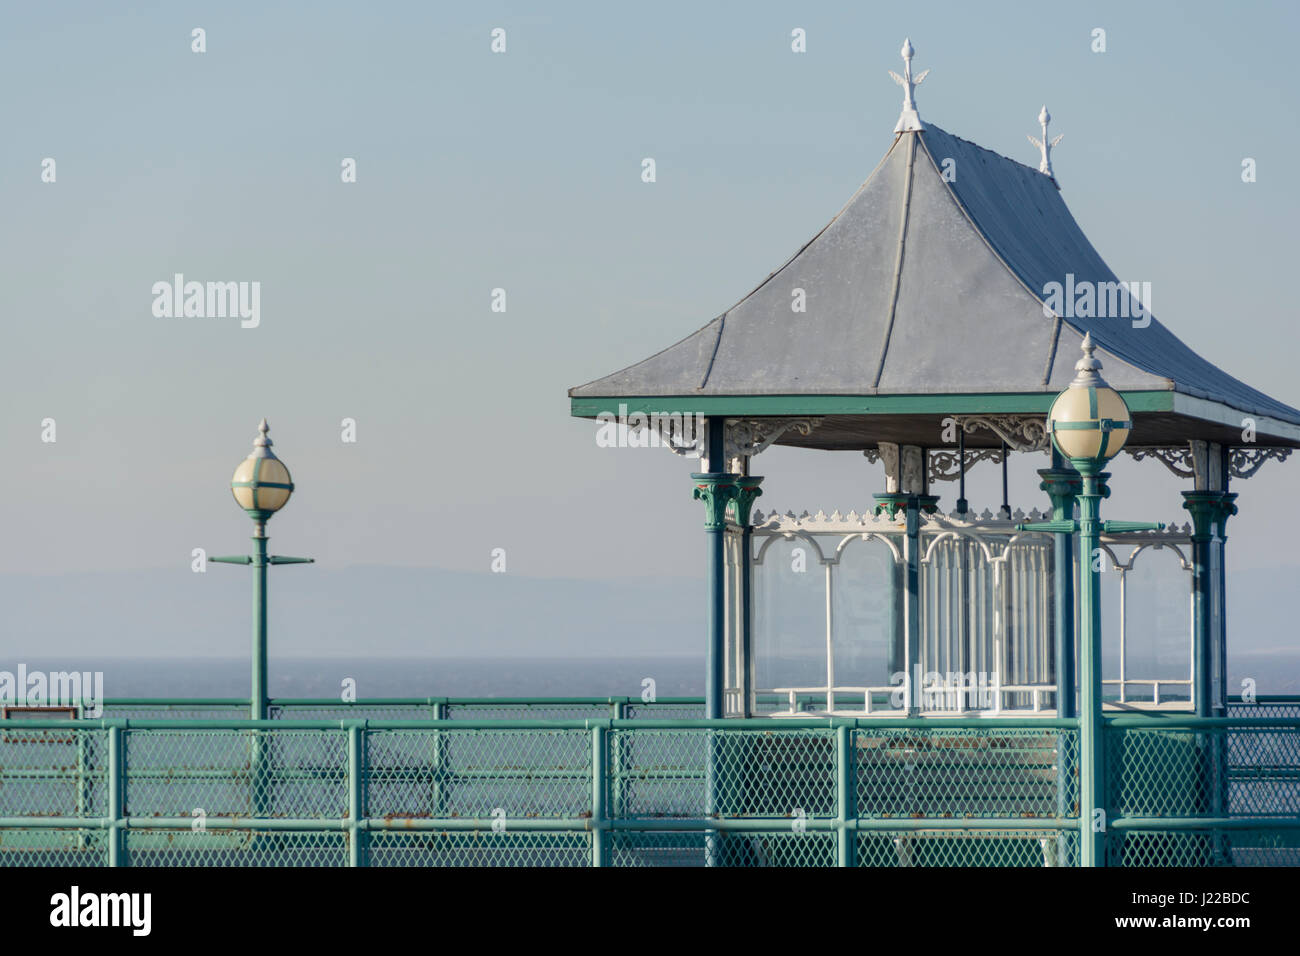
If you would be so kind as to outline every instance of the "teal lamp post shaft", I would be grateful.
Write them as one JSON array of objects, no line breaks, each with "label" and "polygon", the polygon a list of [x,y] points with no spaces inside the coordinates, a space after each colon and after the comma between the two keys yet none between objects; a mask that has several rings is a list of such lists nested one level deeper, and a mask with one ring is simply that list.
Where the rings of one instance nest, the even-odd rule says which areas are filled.
[{"label": "teal lamp post shaft", "polygon": [[1104,494],[1104,474],[1098,473],[1088,461],[1080,470],[1082,485],[1078,498],[1079,505],[1080,575],[1079,616],[1082,643],[1079,658],[1081,762],[1080,775],[1080,815],[1083,827],[1081,861],[1084,866],[1104,866],[1105,790],[1101,653],[1100,576],[1094,556],[1100,544],[1100,502]]},{"label": "teal lamp post shaft", "polygon": [[267,538],[263,530],[265,525],[258,525],[260,534],[254,536],[253,575],[252,677],[251,684],[250,711],[253,720],[266,719],[268,699],[267,690],[268,652],[267,629]]}]

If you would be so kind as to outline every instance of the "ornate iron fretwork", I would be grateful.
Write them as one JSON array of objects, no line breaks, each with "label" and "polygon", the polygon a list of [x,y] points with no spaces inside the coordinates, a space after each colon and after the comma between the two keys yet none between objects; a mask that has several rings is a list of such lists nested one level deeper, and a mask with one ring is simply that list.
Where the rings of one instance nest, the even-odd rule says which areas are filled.
[{"label": "ornate iron fretwork", "polygon": [[972,466],[980,461],[990,461],[994,463],[1002,463],[1003,453],[1000,448],[968,450],[965,454],[964,468],[959,471],[958,452],[932,449],[929,453],[928,476],[930,481],[953,481],[958,479],[963,472],[969,471]]},{"label": "ornate iron fretwork", "polygon": [[768,448],[784,434],[792,429],[805,436],[822,423],[822,418],[784,418],[780,419],[751,419],[731,420],[727,421],[724,454],[727,460],[755,456]]},{"label": "ornate iron fretwork", "polygon": [[1230,451],[1229,474],[1234,477],[1248,478],[1254,475],[1268,459],[1274,459],[1280,462],[1286,460],[1294,449],[1281,447],[1251,447],[1233,447]]},{"label": "ornate iron fretwork", "polygon": [[1139,447],[1128,447],[1124,449],[1134,460],[1142,460],[1146,458],[1152,458],[1161,462],[1174,475],[1185,478],[1195,477],[1195,459],[1190,447],[1184,446],[1161,447],[1157,446],[1143,446]]},{"label": "ornate iron fretwork", "polygon": [[[700,457],[705,424],[703,417],[689,414],[651,414],[635,413],[625,419],[629,432],[639,435],[642,446],[653,445],[664,447],[680,457]],[[649,434],[641,435],[646,430]]]},{"label": "ornate iron fretwork", "polygon": [[954,420],[969,435],[980,429],[992,431],[1008,445],[1011,450],[1018,452],[1032,452],[1046,450],[1049,446],[1045,417],[1025,415],[976,415],[972,416],[954,416]]}]

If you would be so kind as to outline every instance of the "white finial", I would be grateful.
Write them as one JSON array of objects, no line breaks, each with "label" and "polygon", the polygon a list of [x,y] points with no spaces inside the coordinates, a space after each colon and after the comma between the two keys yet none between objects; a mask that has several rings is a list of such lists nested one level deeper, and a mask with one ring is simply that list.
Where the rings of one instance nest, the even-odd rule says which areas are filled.
[{"label": "white finial", "polygon": [[904,90],[903,110],[893,132],[919,131],[924,128],[917,111],[914,96],[915,88],[921,84],[930,71],[927,69],[914,78],[912,77],[911,61],[915,51],[909,39],[905,39],[901,52],[905,66],[904,75],[900,76],[892,70],[888,73]]},{"label": "white finial", "polygon": [[1050,158],[1051,150],[1060,143],[1063,138],[1063,134],[1059,135],[1054,139],[1048,140],[1048,126],[1052,120],[1045,105],[1041,109],[1038,119],[1042,132],[1042,141],[1031,135],[1027,137],[1031,143],[1040,150],[1041,156],[1039,171],[1048,175],[1054,177]]},{"label": "white finial", "polygon": [[256,457],[276,457],[274,453],[269,450],[273,443],[269,436],[269,424],[264,417],[259,424],[258,429],[259,435],[254,441],[254,450],[253,455]]},{"label": "white finial", "polygon": [[1077,374],[1075,378],[1070,384],[1072,386],[1097,387],[1105,384],[1100,375],[1102,364],[1094,355],[1096,347],[1091,338],[1090,332],[1086,332],[1081,344],[1081,349],[1084,354],[1076,363],[1075,368]]}]

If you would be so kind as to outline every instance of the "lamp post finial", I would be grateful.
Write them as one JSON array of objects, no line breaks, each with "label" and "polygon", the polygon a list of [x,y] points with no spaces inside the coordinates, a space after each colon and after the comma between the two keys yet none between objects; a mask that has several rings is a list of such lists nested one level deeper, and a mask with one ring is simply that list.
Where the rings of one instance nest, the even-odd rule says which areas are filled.
[{"label": "lamp post finial", "polygon": [[1102,363],[1095,356],[1096,345],[1091,338],[1091,334],[1087,331],[1081,343],[1081,349],[1084,354],[1075,364],[1076,376],[1069,386],[1096,387],[1102,387],[1106,385],[1100,374]]}]

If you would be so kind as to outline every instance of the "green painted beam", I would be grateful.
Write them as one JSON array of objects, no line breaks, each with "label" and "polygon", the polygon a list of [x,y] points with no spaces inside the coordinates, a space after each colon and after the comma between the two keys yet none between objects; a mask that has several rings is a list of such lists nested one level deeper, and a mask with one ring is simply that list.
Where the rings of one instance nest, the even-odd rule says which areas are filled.
[{"label": "green painted beam", "polygon": [[[1001,413],[1046,414],[1059,392],[1005,393],[859,396],[839,395],[792,396],[784,395],[730,396],[696,395],[662,396],[631,396],[602,398],[570,397],[571,417],[594,418],[601,414],[619,415],[621,411],[651,414],[689,414],[735,416],[801,416]],[[1174,393],[1170,391],[1122,392],[1131,412],[1168,412],[1174,410]]]},{"label": "green painted beam", "polygon": [[[1050,718],[860,718],[846,717],[800,718],[759,717],[755,718],[691,719],[619,719],[602,718],[557,720],[544,719],[488,720],[342,720],[154,719],[99,718],[79,720],[13,720],[0,723],[3,727],[66,731],[116,728],[151,730],[347,730],[350,726],[363,725],[370,730],[587,730],[599,725],[624,730],[689,730],[708,729],[731,730],[773,730],[830,729],[846,726],[866,731],[895,729],[962,730],[1013,729],[1057,730],[1078,728],[1078,719]],[[1223,722],[1261,726],[1272,722],[1250,718],[1222,718]],[[1152,716],[1152,727],[1168,727],[1164,717]],[[1283,725],[1300,724],[1300,720],[1276,719]]]}]

